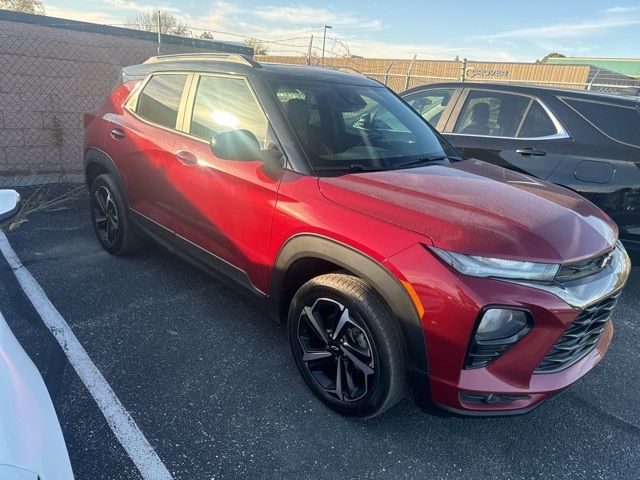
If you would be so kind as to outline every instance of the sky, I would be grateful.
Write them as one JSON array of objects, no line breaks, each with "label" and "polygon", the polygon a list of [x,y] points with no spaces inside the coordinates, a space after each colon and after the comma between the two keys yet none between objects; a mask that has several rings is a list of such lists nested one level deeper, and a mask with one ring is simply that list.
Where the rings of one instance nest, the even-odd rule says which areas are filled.
[{"label": "sky", "polygon": [[333,27],[327,34],[327,50],[344,56],[346,44],[351,54],[375,58],[410,58],[414,55],[421,59],[463,59],[505,61],[535,61],[550,52],[558,52],[568,56],[609,57],[640,57],[640,1],[615,0],[609,4],[595,0],[504,2],[485,0],[431,1],[427,0],[409,1],[404,0],[360,2],[352,0],[325,2],[283,2],[275,0],[250,0],[244,1],[206,0],[43,0],[47,15],[84,21],[118,25],[141,12],[159,8],[170,12],[192,28],[196,37],[204,29],[211,31],[216,39],[243,41],[243,35],[266,40],[271,54],[293,55],[306,53],[310,35],[314,36],[314,49],[322,46],[323,25],[327,24]]}]

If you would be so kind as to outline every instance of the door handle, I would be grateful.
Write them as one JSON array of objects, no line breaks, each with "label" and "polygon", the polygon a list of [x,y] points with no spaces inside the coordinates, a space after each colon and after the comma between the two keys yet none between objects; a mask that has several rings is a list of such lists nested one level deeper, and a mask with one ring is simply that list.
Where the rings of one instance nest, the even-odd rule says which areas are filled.
[{"label": "door handle", "polygon": [[125,132],[122,130],[117,128],[113,128],[110,133],[111,137],[118,140],[126,138],[125,137]]},{"label": "door handle", "polygon": [[546,155],[546,151],[536,150],[535,148],[527,147],[525,148],[521,148],[516,150],[516,153],[523,155],[542,156]]},{"label": "door handle", "polygon": [[175,153],[176,157],[180,163],[186,166],[193,166],[198,164],[198,159],[194,153],[188,151],[182,150]]}]

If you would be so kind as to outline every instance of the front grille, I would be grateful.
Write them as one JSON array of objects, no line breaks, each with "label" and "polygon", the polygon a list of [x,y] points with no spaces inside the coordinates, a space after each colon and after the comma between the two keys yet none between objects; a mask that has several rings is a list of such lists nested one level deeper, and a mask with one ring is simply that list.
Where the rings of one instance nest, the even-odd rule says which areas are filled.
[{"label": "front grille", "polygon": [[556,275],[555,280],[556,282],[561,284],[565,282],[585,277],[597,273],[610,265],[611,261],[612,261],[615,250],[606,253],[580,262],[562,265]]},{"label": "front grille", "polygon": [[567,368],[578,361],[592,351],[605,327],[617,302],[621,292],[618,292],[596,303],[581,311],[576,318],[536,368],[535,373],[550,373],[559,371]]}]

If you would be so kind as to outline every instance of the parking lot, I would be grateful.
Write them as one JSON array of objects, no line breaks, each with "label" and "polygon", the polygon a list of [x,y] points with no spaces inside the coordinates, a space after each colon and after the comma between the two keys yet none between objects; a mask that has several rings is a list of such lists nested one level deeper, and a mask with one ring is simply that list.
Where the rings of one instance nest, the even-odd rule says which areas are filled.
[{"label": "parking lot", "polygon": [[[37,214],[15,231],[7,234],[14,250],[74,332],[92,360],[175,479],[460,478],[569,478],[636,479],[640,470],[640,380],[637,366],[640,362],[640,324],[637,307],[640,302],[640,270],[636,267],[616,311],[614,342],[605,360],[579,383],[526,416],[499,418],[462,418],[419,410],[409,399],[379,417],[366,421],[344,419],[326,408],[307,390],[290,354],[284,326],[274,323],[256,304],[157,247],[149,247],[136,256],[120,258],[105,253],[94,238],[85,197],[64,210]],[[26,297],[4,258],[0,258],[0,308],[11,328],[44,377],[59,417],[77,479],[133,479],[142,478],[53,336]]]}]

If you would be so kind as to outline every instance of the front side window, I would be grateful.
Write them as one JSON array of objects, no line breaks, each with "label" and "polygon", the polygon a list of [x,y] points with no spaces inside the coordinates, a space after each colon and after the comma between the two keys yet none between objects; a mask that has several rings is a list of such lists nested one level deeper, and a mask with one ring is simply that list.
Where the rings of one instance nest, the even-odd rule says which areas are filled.
[{"label": "front side window", "polygon": [[272,81],[271,86],[296,136],[304,148],[316,171],[359,169],[363,170],[404,168],[406,163],[422,159],[457,155],[415,112],[384,87],[360,85],[318,83],[303,81]]},{"label": "front side window", "polygon": [[434,127],[437,125],[455,90],[453,89],[435,89],[415,93],[409,96],[405,99],[418,113]]},{"label": "front side window", "polygon": [[467,97],[453,132],[468,135],[506,137],[515,137],[526,110],[531,100],[529,97],[495,92],[472,90]]},{"label": "front side window", "polygon": [[268,123],[249,86],[245,80],[240,78],[209,76],[202,76],[199,80],[191,119],[190,134],[198,138],[208,141],[216,134],[224,131],[241,129],[250,131],[257,139],[261,148],[266,148]]},{"label": "front side window", "polygon": [[636,107],[631,106],[627,107],[598,101],[571,99],[563,99],[563,101],[599,130],[609,137],[619,142],[635,146],[640,148],[640,110]]},{"label": "front side window", "polygon": [[175,129],[178,113],[180,103],[187,78],[187,74],[157,74],[150,78],[139,95],[136,110],[137,115],[150,122],[168,128]]}]

